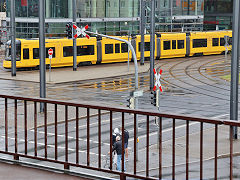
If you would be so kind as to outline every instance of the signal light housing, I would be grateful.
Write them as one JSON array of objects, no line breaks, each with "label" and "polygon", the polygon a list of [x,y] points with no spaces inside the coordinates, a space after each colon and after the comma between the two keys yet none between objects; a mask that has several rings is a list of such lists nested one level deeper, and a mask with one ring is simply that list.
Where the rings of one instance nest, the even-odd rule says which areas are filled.
[{"label": "signal light housing", "polygon": [[151,91],[151,104],[154,104],[152,105],[157,106],[157,96],[156,98],[157,94],[155,91]]},{"label": "signal light housing", "polygon": [[70,39],[72,38],[72,27],[70,23],[67,23],[66,26],[67,37]]},{"label": "signal light housing", "polygon": [[135,109],[135,101],[134,97],[129,97],[131,98],[127,99],[128,103],[127,107],[129,107],[131,109]]}]

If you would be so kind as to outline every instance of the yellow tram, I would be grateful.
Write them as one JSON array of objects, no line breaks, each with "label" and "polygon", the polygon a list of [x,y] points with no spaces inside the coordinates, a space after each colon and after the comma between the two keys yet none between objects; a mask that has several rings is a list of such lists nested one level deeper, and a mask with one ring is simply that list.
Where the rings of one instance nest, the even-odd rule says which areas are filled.
[{"label": "yellow tram", "polygon": [[[225,41],[224,36],[230,36],[229,45],[229,50],[231,50],[232,35],[232,31],[211,31],[209,32],[201,32],[179,33],[160,33],[155,35],[155,58],[157,59],[181,57],[200,55],[222,54],[225,50]],[[124,62],[129,60],[127,59],[132,59],[132,53],[128,53],[128,47],[126,43],[120,42],[112,39],[91,37],[90,39],[84,38],[77,38],[77,65],[88,64],[96,64],[105,63]],[[47,53],[51,47],[53,50],[53,54],[51,62],[51,67],[56,67],[73,66],[73,43],[71,39],[62,38],[62,39],[45,39],[46,55],[46,64],[49,65],[50,63]],[[34,67],[34,68],[39,66],[39,39],[16,39],[16,68]],[[126,36],[119,37],[126,40],[130,40],[135,50],[138,61],[140,58],[141,35],[137,35],[137,36],[129,38]],[[6,57],[3,63],[3,68],[11,68],[11,43],[9,40],[6,44]],[[145,35],[145,58],[150,58],[150,35]]]}]

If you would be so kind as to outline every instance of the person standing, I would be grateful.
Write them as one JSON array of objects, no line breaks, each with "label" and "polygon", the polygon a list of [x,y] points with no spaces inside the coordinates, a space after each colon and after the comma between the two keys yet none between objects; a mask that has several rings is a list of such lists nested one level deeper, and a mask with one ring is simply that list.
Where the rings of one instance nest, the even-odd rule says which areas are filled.
[{"label": "person standing", "polygon": [[[116,142],[116,137],[119,136],[120,137],[119,129],[117,128],[115,128],[113,133],[112,136],[112,148]],[[117,155],[116,151],[113,151],[113,163],[116,167],[117,165]]]},{"label": "person standing", "polygon": [[120,136],[119,130],[120,129],[116,128],[115,127],[114,132],[112,136],[112,140],[113,144],[111,145],[114,145],[116,141],[116,137],[119,136]]},{"label": "person standing", "polygon": [[[124,146],[126,157],[126,161],[128,161],[128,143],[129,137],[129,133],[124,127]],[[122,127],[120,128],[121,130],[122,133]]]},{"label": "person standing", "polygon": [[[122,142],[120,136],[117,136],[116,138],[116,142],[113,146],[113,151],[117,150],[116,151],[117,155],[117,170],[120,171],[121,171],[121,160],[123,160],[124,162],[124,154],[122,157]],[[124,163],[124,170],[125,168],[125,162]]]}]

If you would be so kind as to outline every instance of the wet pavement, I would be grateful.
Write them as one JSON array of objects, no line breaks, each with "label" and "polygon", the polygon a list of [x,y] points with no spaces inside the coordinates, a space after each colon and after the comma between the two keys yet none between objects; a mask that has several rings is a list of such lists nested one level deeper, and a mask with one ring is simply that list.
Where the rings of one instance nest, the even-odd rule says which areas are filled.
[{"label": "wet pavement", "polygon": [[[161,99],[160,108],[162,112],[166,113],[172,110],[178,114],[192,114],[196,111],[201,116],[206,116],[206,111],[213,112],[211,116],[214,117],[214,114],[230,114],[228,113],[229,105],[229,83],[220,79],[218,74],[212,72],[217,68],[221,68],[225,64],[216,64],[216,62],[220,62],[224,56],[213,56],[217,58],[208,59],[208,57],[201,58],[201,64],[197,63],[197,58],[185,58],[156,61],[156,67],[163,68],[163,73],[161,81],[164,91],[161,95]],[[61,68],[53,69],[51,75],[52,80],[48,83],[48,73],[47,76],[47,98],[63,100],[78,100],[92,102],[98,102],[126,106],[130,91],[134,91],[134,83],[135,79],[134,74],[134,67],[132,62],[128,73],[127,63],[117,63],[113,64],[108,64],[97,66],[88,66],[80,67],[77,72],[73,72],[71,68]],[[39,97],[39,71],[17,71],[17,77],[11,77],[10,72],[7,73],[3,71],[0,74],[0,83],[1,85],[0,92],[15,95],[35,97]],[[139,66],[139,81],[140,89],[144,90],[144,96],[140,98],[140,108],[147,109],[154,109],[150,102],[149,79],[149,62],[141,69],[142,66]],[[221,105],[219,112],[217,108],[210,109],[205,107],[212,107]],[[184,109],[176,103],[184,103]],[[229,118],[229,115],[227,115],[223,118]],[[198,67],[202,68],[198,72]],[[195,109],[195,107],[203,107]]]}]

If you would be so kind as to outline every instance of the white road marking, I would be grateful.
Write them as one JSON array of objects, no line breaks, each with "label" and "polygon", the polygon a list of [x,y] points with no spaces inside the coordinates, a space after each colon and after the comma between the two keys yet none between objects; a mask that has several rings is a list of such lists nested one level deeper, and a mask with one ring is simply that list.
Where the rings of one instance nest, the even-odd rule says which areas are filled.
[{"label": "white road marking", "polygon": [[[171,127],[169,128],[168,128],[162,131],[162,133],[165,133],[173,130],[172,129]],[[175,130],[178,129],[182,128],[186,126],[186,124],[180,126],[177,126],[175,129]],[[194,124],[199,124],[199,122],[191,122],[193,123],[189,123],[189,126],[196,125]],[[149,136],[149,137],[155,135],[159,134],[157,133],[159,132],[152,132],[154,133],[150,133]],[[139,139],[144,138],[148,135],[141,135],[143,136],[139,136]],[[134,141],[134,138],[130,138],[129,141]]]},{"label": "white road marking", "polygon": [[[51,145],[47,144],[47,147],[54,148],[55,148],[55,145]],[[75,152],[76,150],[77,149],[68,148],[68,151],[72,151]],[[98,156],[99,155],[98,153],[88,152],[92,155],[94,155]],[[28,140],[27,142],[30,144],[34,144],[36,142]],[[57,146],[58,149],[64,149],[65,151],[65,147],[61,146]],[[44,145],[46,144],[42,143],[37,142],[37,145],[46,146]],[[23,139],[18,139],[18,142],[25,142],[25,140]],[[79,153],[87,153],[87,151],[79,150]],[[8,139],[15,141],[15,138],[8,137]],[[105,154],[101,154],[102,158],[103,157],[107,156]],[[5,139],[5,136],[1,136],[1,137]]]},{"label": "white road marking", "polygon": [[[55,136],[55,133],[53,133],[47,132],[47,135],[50,136]],[[65,135],[63,134],[59,134],[56,136],[60,137],[65,138]],[[79,141],[83,141],[87,142],[87,139],[84,139],[79,137]],[[45,134],[45,132],[43,131],[39,131],[38,129],[37,133],[41,134]],[[72,139],[76,140],[76,138],[71,136],[68,136],[68,139]],[[97,143],[98,145],[98,141],[95,141],[90,139],[90,142],[95,143]],[[102,144],[107,145],[105,146],[110,146],[110,143],[107,143],[103,142]],[[145,119],[141,119],[137,122],[141,122],[146,121]],[[80,128],[85,127],[85,125],[81,126],[78,127]],[[125,125],[131,124],[133,123],[125,123]],[[34,132],[34,129],[29,130],[32,132]],[[117,120],[121,118],[116,118],[113,120]],[[110,120],[105,120],[102,122],[106,122]],[[96,124],[96,123],[92,123],[91,125],[90,123],[90,127],[92,124]]]},{"label": "white road marking", "polygon": [[[172,131],[172,127],[171,127],[162,131],[162,133],[172,132],[170,131]],[[186,127],[186,124],[175,127],[175,130]],[[222,115],[221,115],[213,117],[214,118],[218,118],[227,116],[230,114],[224,114]],[[152,132],[154,133],[150,133],[149,136],[150,137],[158,134],[158,132]],[[194,124],[199,124],[199,122],[191,122],[193,123],[189,123],[189,126],[196,125]],[[47,135],[51,136],[55,136],[55,134],[53,133],[49,133],[48,131]],[[45,132],[43,131],[37,131],[37,133],[41,134],[45,134]],[[143,136],[139,136],[139,139],[145,138],[147,136],[145,135],[141,135]],[[88,152],[92,155],[94,155],[98,156],[99,154],[91,152]],[[55,145],[47,145],[47,147],[54,148],[55,148]],[[90,139],[89,141],[93,143],[98,143],[98,141],[95,141]],[[45,145],[46,144],[37,142],[38,145],[45,146]],[[56,147],[59,149],[65,149],[65,147],[59,146]],[[58,133],[58,137],[65,137],[65,135],[59,134]],[[79,150],[80,153],[87,153],[87,151]],[[70,139],[76,139],[75,137],[69,136],[67,137]],[[85,139],[79,138],[80,141],[87,141],[87,139]],[[31,144],[34,144],[34,141],[28,141],[30,140],[26,141]],[[146,119],[142,119],[137,122],[141,122],[146,121]],[[21,142],[25,142],[25,140],[23,139],[17,139]],[[108,143],[101,143],[107,146],[110,146],[110,144]],[[75,149],[69,148],[67,149],[70,151],[75,151]],[[81,128],[86,127],[86,125],[85,125],[81,126],[78,127]],[[102,158],[103,157],[107,156],[105,154],[101,154]],[[129,141],[133,141],[134,139],[135,138],[130,138]],[[12,138],[8,137],[8,139],[15,140],[15,138]],[[107,122],[111,120],[109,120],[105,120],[101,122]],[[116,118],[112,120],[117,120],[122,118]],[[98,124],[98,122],[94,123],[93,123],[90,125],[97,124]],[[126,123],[125,125],[129,124],[133,124],[131,123]],[[1,137],[5,139],[5,136],[1,136]],[[31,130],[29,130],[34,132],[34,129]],[[133,131],[135,130],[131,130],[129,131]],[[131,149],[130,146],[129,149]]]},{"label": "white road marking", "polygon": [[230,116],[230,114],[224,114],[220,115],[212,117],[214,119],[218,119],[223,117]]},{"label": "white road marking", "polygon": [[[211,117],[212,119],[216,119],[222,117],[230,115],[228,114],[221,114],[223,115],[214,116],[216,117]],[[168,128],[162,131],[164,133],[171,131],[172,131],[172,127],[171,127],[169,128]],[[184,125],[178,126],[174,129],[179,129],[187,126],[186,125],[187,124],[184,124]],[[194,124],[198,124],[201,122],[191,122],[193,123],[189,123],[189,126],[196,125]],[[154,133],[150,133],[149,136],[156,135],[159,133],[157,132],[152,132]],[[140,138],[144,138],[147,136],[145,135],[141,135],[143,136],[139,136],[139,140]],[[129,141],[133,141],[134,139],[135,138],[130,138]]]}]

